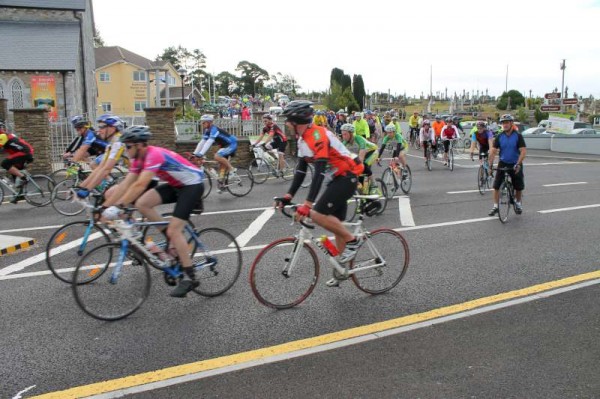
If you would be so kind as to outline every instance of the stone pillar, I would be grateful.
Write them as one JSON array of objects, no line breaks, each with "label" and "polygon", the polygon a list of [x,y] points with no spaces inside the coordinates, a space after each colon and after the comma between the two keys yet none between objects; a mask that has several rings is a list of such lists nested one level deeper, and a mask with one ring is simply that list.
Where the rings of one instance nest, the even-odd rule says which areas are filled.
[{"label": "stone pillar", "polygon": [[144,109],[146,116],[146,124],[150,129],[152,133],[152,138],[149,144],[163,147],[175,151],[176,138],[175,125],[175,107],[161,107],[159,108],[146,108]]},{"label": "stone pillar", "polygon": [[15,133],[20,137],[30,143],[34,150],[34,162],[29,166],[28,170],[32,173],[42,173],[47,174],[52,171],[52,166],[50,130],[48,111],[46,109],[32,108],[25,109],[11,109],[14,116]]},{"label": "stone pillar", "polygon": [[0,120],[7,122],[8,118],[8,100],[4,98],[0,98]]}]

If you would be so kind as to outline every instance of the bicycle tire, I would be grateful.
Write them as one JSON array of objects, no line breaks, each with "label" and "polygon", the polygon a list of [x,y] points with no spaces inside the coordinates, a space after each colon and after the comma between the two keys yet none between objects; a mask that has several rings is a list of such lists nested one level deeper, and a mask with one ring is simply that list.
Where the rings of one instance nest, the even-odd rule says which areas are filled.
[{"label": "bicycle tire", "polygon": [[[359,207],[360,205],[361,207],[361,201],[363,201],[356,198],[352,197],[347,200],[347,204],[346,215],[344,219],[347,222],[352,222],[358,213]],[[360,194],[357,192],[355,192],[355,194]]]},{"label": "bicycle tire", "polygon": [[[250,271],[250,284],[254,295],[261,304],[274,309],[284,309],[296,306],[308,298],[314,289],[318,280],[320,267],[317,256],[313,248],[305,242],[300,242],[295,238],[289,237],[274,241],[261,250],[253,262]],[[305,250],[297,256],[297,261],[304,264],[296,264],[291,274],[285,274],[284,266],[286,267],[298,245],[301,245],[299,251]],[[298,290],[291,286],[298,283]],[[284,298],[276,298],[280,295]],[[299,272],[304,272],[301,276]]]},{"label": "bicycle tire", "polygon": [[[387,206],[388,198],[392,197],[388,197],[387,188],[384,183],[380,178],[375,179],[375,181],[377,185],[373,188],[377,189],[377,188],[381,191],[380,196],[381,197],[375,201],[378,201],[381,205],[380,209],[376,212],[376,215],[382,215],[385,210]],[[376,194],[380,194],[376,192],[374,192],[371,189],[371,193]]]},{"label": "bicycle tire", "polygon": [[228,174],[226,180],[226,187],[229,192],[233,195],[237,197],[242,197],[248,194],[252,190],[254,183],[253,177],[251,172],[247,168],[243,167],[238,167],[235,175]]},{"label": "bicycle tire", "polygon": [[[53,233],[47,243],[45,252],[46,256],[45,260],[48,268],[56,278],[66,283],[72,283],[74,267],[85,252],[98,246],[111,241],[109,236],[99,225],[95,224],[90,225],[89,220],[82,220],[69,223],[62,226]],[[73,265],[73,268],[57,269],[55,268],[64,265]],[[87,241],[83,242],[88,226],[90,230]],[[52,253],[55,248],[65,249],[58,253]],[[102,238],[100,241],[92,243],[96,238]],[[88,240],[91,236],[93,240]]]},{"label": "bicycle tire", "polygon": [[487,177],[485,175],[485,170],[483,166],[480,166],[478,170],[477,179],[479,193],[482,195],[486,194],[485,193],[487,181]]},{"label": "bicycle tire", "polygon": [[[85,254],[80,260],[75,270],[72,287],[77,305],[87,314],[96,319],[106,321],[114,321],[122,319],[132,314],[138,310],[148,297],[151,285],[150,270],[143,255],[129,245],[127,249],[119,276],[115,278],[116,268],[106,274],[115,259],[118,263],[122,243],[118,242],[105,244],[95,248]],[[79,279],[85,278],[89,270],[95,270],[99,277],[84,284],[79,284]],[[129,302],[130,298],[132,303],[121,306],[121,302]],[[144,273],[139,273],[141,268]]]},{"label": "bicycle tire", "polygon": [[454,150],[452,144],[448,155],[448,165],[450,169],[450,171],[453,171],[454,169]]},{"label": "bicycle tire", "polygon": [[389,166],[383,171],[381,179],[382,183],[386,186],[386,193],[389,199],[393,198],[398,188],[398,184],[395,176],[394,175],[393,171]]},{"label": "bicycle tire", "polygon": [[249,169],[252,173],[254,180],[255,184],[262,184],[267,181],[270,174],[270,168],[264,160],[260,159],[254,159],[250,165]]},{"label": "bicycle tire", "polygon": [[198,294],[207,297],[213,297],[221,295],[230,289],[235,283],[240,275],[243,262],[242,257],[241,249],[234,236],[225,230],[218,228],[212,227],[194,231],[198,236],[201,245],[197,245],[191,238],[189,242],[194,242],[194,252],[191,259],[194,261],[196,278],[200,281],[200,285],[192,291]]},{"label": "bicycle tire", "polygon": [[499,190],[498,216],[502,223],[507,223],[510,212],[510,208],[514,205],[511,204],[510,191],[510,183],[505,181],[501,183]]},{"label": "bicycle tire", "polygon": [[4,184],[2,183],[0,183],[0,204],[1,206],[4,200],[4,186],[3,188]]},{"label": "bicycle tire", "polygon": [[[357,287],[364,292],[374,295],[385,293],[395,287],[402,279],[405,275],[409,265],[410,260],[410,256],[408,244],[403,235],[391,229],[386,228],[382,228],[373,231],[367,234],[367,238],[363,244],[359,249],[354,259],[350,264],[350,269],[366,266],[375,262],[381,262],[380,257],[383,257],[380,251],[384,248],[389,248],[384,258],[385,264],[381,266],[354,273],[351,276],[352,280]],[[385,245],[381,243],[374,245],[373,241],[381,242],[384,238],[390,242],[386,241]],[[390,260],[390,256],[397,256],[398,260]],[[383,279],[380,277],[387,277],[389,273],[390,278]]]},{"label": "bicycle tire", "polygon": [[66,179],[56,184],[52,192],[51,199],[51,206],[59,213],[66,216],[75,216],[81,213],[85,210],[85,205],[81,202],[75,200],[75,194],[70,190],[78,184],[77,180],[70,179]]},{"label": "bicycle tire", "polygon": [[48,205],[51,201],[52,193],[54,186],[54,181],[49,177],[45,175],[31,175],[23,188],[23,194],[26,201],[31,205],[38,207],[42,207]]},{"label": "bicycle tire", "polygon": [[408,195],[412,186],[412,173],[410,167],[407,165],[404,166],[407,172],[405,177],[401,177],[400,183],[400,187],[404,194]]},{"label": "bicycle tire", "polygon": [[295,172],[295,166],[296,166],[295,162],[293,158],[288,156],[284,156],[284,167],[282,175],[282,179],[285,181],[289,181],[293,179]]},{"label": "bicycle tire", "polygon": [[204,190],[202,195],[202,199],[206,199],[210,193],[212,189],[212,179],[209,173],[205,172],[204,175],[204,181],[203,179],[204,186]]},{"label": "bicycle tire", "polygon": [[68,169],[64,168],[62,168],[53,172],[48,175],[55,183],[59,183],[67,178],[67,175]]}]

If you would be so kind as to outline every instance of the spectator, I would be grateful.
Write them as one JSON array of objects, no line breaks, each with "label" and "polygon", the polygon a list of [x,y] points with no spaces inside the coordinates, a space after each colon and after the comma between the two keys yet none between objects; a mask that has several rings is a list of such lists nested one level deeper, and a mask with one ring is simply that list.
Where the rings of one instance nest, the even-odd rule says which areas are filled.
[{"label": "spectator", "polygon": [[251,119],[251,117],[249,108],[245,105],[244,105],[242,109],[241,115],[241,119],[244,121],[252,120]]}]

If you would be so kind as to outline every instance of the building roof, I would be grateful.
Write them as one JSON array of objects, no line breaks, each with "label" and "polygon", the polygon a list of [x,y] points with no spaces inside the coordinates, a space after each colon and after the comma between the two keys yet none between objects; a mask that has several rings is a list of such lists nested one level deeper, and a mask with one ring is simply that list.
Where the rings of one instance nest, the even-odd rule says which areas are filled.
[{"label": "building roof", "polygon": [[46,9],[74,10],[81,11],[86,11],[86,0],[63,0],[59,1],[53,0],[0,0],[0,6],[11,7],[29,8]]},{"label": "building roof", "polygon": [[156,63],[140,55],[118,46],[111,46],[109,47],[100,47],[95,49],[96,68],[98,69],[117,62],[124,61],[144,69],[151,69],[164,64],[164,60]]},{"label": "building roof", "polygon": [[47,22],[1,21],[0,26],[0,55],[0,70],[38,70],[51,71],[76,70],[77,62],[79,55],[79,26],[77,22],[63,22],[59,23]]}]

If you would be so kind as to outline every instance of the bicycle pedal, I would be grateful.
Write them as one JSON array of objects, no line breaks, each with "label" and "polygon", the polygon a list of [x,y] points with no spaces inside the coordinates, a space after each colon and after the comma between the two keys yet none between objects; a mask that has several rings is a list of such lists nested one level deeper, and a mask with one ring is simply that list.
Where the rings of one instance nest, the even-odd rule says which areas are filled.
[{"label": "bicycle pedal", "polygon": [[340,287],[340,281],[334,278],[332,278],[326,282],[326,285],[329,287]]}]

